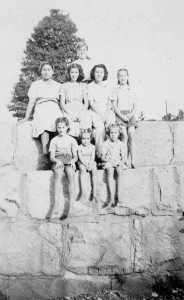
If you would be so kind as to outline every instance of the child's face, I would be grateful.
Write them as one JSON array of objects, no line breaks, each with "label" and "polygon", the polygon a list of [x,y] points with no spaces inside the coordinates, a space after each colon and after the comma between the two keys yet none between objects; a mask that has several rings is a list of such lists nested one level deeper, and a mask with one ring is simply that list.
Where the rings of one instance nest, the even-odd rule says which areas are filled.
[{"label": "child's face", "polygon": [[57,131],[59,136],[63,136],[66,135],[68,129],[68,125],[67,127],[66,124],[62,122],[61,122],[57,124]]},{"label": "child's face", "polygon": [[71,68],[70,73],[71,82],[76,82],[78,78],[79,74],[79,70],[76,68]]},{"label": "child's face", "polygon": [[102,68],[97,67],[95,70],[94,75],[94,77],[96,82],[100,82],[103,81],[104,75],[104,69]]},{"label": "child's face", "polygon": [[119,83],[123,85],[126,84],[127,84],[128,79],[128,75],[126,71],[121,71],[117,73],[119,74],[117,76]]},{"label": "child's face", "polygon": [[83,59],[81,60],[86,59],[88,51],[86,46],[83,46],[79,48],[77,52],[79,59]]},{"label": "child's face", "polygon": [[111,141],[114,142],[118,140],[119,135],[119,131],[117,127],[113,128],[111,128],[110,131],[109,136]]},{"label": "child's face", "polygon": [[41,72],[42,78],[46,80],[51,79],[51,78],[53,74],[53,70],[51,66],[46,64],[47,65],[44,65]]},{"label": "child's face", "polygon": [[86,146],[90,144],[90,134],[86,133],[85,133],[81,135],[83,136],[82,137],[81,142],[83,146]]}]

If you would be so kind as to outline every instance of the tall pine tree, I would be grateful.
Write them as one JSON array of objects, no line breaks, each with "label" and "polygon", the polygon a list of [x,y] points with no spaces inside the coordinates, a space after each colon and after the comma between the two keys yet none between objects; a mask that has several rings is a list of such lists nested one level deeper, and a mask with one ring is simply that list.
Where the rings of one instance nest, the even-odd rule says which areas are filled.
[{"label": "tall pine tree", "polygon": [[44,17],[34,29],[34,31],[26,45],[25,56],[23,60],[21,72],[18,83],[15,84],[13,91],[13,95],[11,103],[8,106],[9,110],[14,112],[13,116],[20,118],[24,117],[28,101],[27,93],[31,83],[40,77],[38,70],[41,62],[48,61],[54,65],[55,70],[53,79],[59,82],[63,83],[65,79],[66,68],[68,63],[77,59],[75,47],[76,43],[80,39],[76,37],[77,27],[70,18],[68,14],[64,15],[60,10],[52,9],[49,16]]}]

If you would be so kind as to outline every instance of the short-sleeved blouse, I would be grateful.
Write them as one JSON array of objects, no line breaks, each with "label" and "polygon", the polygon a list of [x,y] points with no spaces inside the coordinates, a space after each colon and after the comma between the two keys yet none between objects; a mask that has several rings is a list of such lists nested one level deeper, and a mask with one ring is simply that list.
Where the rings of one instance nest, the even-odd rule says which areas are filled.
[{"label": "short-sleeved blouse", "polygon": [[101,155],[103,155],[110,159],[119,160],[123,157],[124,157],[124,147],[123,143],[119,140],[115,143],[110,141],[110,139],[109,139],[105,141],[102,146],[102,150]]},{"label": "short-sleeved blouse", "polygon": [[55,152],[55,156],[57,156],[58,153],[68,153],[72,155],[73,153],[73,152],[77,151],[78,147],[78,145],[75,139],[67,134],[63,137],[57,136],[52,139],[50,143],[49,152]]},{"label": "short-sleeved blouse", "polygon": [[135,95],[132,91],[128,85],[124,86],[118,85],[112,92],[110,97],[111,101],[115,101],[120,111],[125,110],[131,110],[133,109],[133,105],[137,102],[137,99]]},{"label": "short-sleeved blouse", "polygon": [[104,81],[103,80],[102,84],[97,84],[93,81],[92,83],[88,84],[87,89],[88,87],[88,96],[89,102],[93,102],[102,115],[104,115],[106,111],[108,102],[109,101],[110,91],[110,90],[106,82]]},{"label": "short-sleeved blouse", "polygon": [[35,102],[40,100],[41,99],[53,99],[58,100],[59,98],[59,94],[61,86],[61,84],[53,80],[52,80],[49,82],[45,82],[43,79],[33,82],[28,92],[28,97]]},{"label": "short-sleeved blouse", "polygon": [[85,93],[86,95],[87,91],[87,85],[85,83],[81,82],[77,82],[73,83],[71,82],[67,82],[63,84],[62,85],[60,89],[60,94],[61,96],[65,96],[65,101],[67,105],[68,102],[72,102],[74,100],[81,102],[82,102]]}]

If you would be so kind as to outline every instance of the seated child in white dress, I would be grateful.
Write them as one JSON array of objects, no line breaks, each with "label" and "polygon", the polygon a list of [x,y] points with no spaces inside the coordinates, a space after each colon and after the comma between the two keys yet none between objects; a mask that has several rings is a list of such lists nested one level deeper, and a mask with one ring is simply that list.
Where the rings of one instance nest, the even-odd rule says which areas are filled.
[{"label": "seated child in white dress", "polygon": [[80,172],[81,192],[81,197],[84,198],[85,196],[85,184],[86,172],[90,172],[92,175],[92,200],[96,200],[97,196],[96,194],[97,182],[97,171],[96,162],[94,161],[95,157],[95,146],[90,143],[90,140],[92,135],[92,131],[89,127],[89,129],[83,129],[82,128],[80,138],[81,136],[81,145],[78,146],[78,156],[79,160],[78,163]]},{"label": "seated child in white dress", "polygon": [[[122,192],[121,186],[122,188],[122,170],[127,169],[125,158],[124,147],[123,143],[118,139],[120,133],[120,129],[118,125],[116,124],[110,124],[108,127],[108,132],[109,138],[103,143],[102,148],[101,156],[101,160],[103,164],[103,169],[105,169],[107,173],[107,180],[109,191],[110,196],[110,200],[102,206],[106,207],[110,202],[112,207],[116,206],[117,202],[122,195],[121,190]],[[116,170],[117,176],[117,201],[114,200],[114,184],[113,180],[114,170]]]},{"label": "seated child in white dress", "polygon": [[[75,192],[74,187],[74,182],[75,164],[78,158],[77,153],[78,145],[75,139],[69,135],[67,133],[69,129],[69,120],[65,117],[56,119],[56,127],[58,135],[51,140],[49,149],[50,155],[50,159],[53,164],[52,168],[55,174],[54,179],[54,203],[53,214],[56,218],[58,216],[60,203],[59,196],[62,185],[62,177],[64,170],[66,173],[68,178],[69,190],[69,201],[74,199]],[[69,210],[69,202],[68,203],[68,212]]]}]

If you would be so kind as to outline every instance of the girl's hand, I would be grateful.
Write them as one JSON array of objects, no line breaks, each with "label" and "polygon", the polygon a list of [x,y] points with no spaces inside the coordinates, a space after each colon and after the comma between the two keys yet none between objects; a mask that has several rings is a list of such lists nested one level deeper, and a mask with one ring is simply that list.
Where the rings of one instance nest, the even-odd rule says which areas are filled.
[{"label": "girl's hand", "polygon": [[131,113],[127,114],[126,116],[128,119],[129,120],[132,118],[133,114]]},{"label": "girl's hand", "polygon": [[74,161],[71,161],[70,164],[71,168],[75,170],[76,166]]},{"label": "girl's hand", "polygon": [[92,170],[93,162],[89,162],[87,167],[88,171],[91,171]]},{"label": "girl's hand", "polygon": [[128,169],[128,168],[123,161],[120,161],[119,166],[121,166],[123,170]]},{"label": "girl's hand", "polygon": [[62,168],[64,168],[64,164],[59,160],[57,160],[55,168],[57,169]]},{"label": "girl's hand", "polygon": [[23,123],[28,121],[28,117],[27,119],[26,117],[18,121],[18,123]]},{"label": "girl's hand", "polygon": [[128,122],[129,120],[129,119],[128,115],[122,115],[121,118],[124,122]]}]

